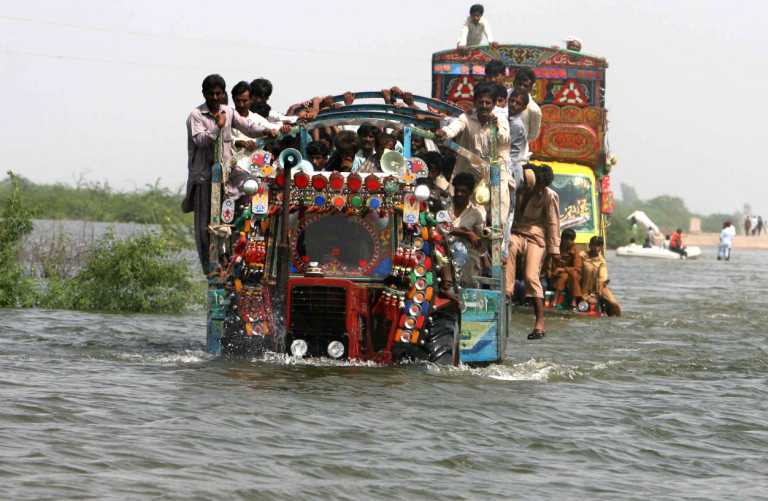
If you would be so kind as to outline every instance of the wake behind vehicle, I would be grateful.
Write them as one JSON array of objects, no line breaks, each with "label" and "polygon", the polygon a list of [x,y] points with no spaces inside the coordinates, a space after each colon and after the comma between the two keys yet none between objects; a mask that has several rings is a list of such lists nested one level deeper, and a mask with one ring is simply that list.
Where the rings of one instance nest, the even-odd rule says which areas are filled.
[{"label": "wake behind vehicle", "polygon": [[[492,363],[505,357],[507,314],[501,278],[489,289],[459,289],[452,254],[451,218],[442,202],[416,181],[427,172],[425,164],[411,158],[410,145],[412,134],[430,135],[439,125],[441,117],[428,109],[403,108],[364,101],[383,97],[379,92],[357,93],[354,103],[321,112],[316,118],[294,131],[297,149],[284,149],[276,159],[263,150],[252,155],[243,167],[242,196],[221,201],[221,220],[212,220],[213,249],[209,284],[208,351],[215,353],[257,355],[267,351],[294,355],[391,363],[407,359],[423,359],[439,363]],[[365,123],[403,130],[403,153],[382,158],[382,173],[315,172],[302,159],[309,132],[319,127],[357,125]],[[461,109],[437,100],[415,96],[415,102],[448,115],[460,115]],[[499,197],[497,184],[491,197]]]}]

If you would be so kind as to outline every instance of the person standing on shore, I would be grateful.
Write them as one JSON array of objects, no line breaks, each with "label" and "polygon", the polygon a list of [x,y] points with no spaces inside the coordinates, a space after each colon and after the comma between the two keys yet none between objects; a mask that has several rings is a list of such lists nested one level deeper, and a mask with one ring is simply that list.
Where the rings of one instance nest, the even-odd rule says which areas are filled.
[{"label": "person standing on shore", "polygon": [[730,221],[723,222],[723,227],[720,233],[720,240],[717,259],[728,261],[730,260],[733,239],[737,231]]},{"label": "person standing on shore", "polygon": [[749,215],[745,216],[744,224],[744,228],[745,236],[749,236],[751,233],[751,218]]}]

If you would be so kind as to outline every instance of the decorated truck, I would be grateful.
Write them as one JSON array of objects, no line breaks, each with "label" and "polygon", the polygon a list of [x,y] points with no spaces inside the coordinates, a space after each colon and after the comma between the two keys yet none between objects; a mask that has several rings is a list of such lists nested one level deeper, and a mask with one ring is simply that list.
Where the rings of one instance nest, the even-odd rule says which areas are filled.
[{"label": "decorated truck", "polygon": [[608,64],[605,59],[562,48],[521,45],[500,45],[495,48],[483,46],[437,52],[432,55],[432,96],[466,109],[472,107],[472,94],[475,83],[484,79],[485,64],[495,60],[500,61],[505,65],[504,85],[511,88],[518,70],[524,67],[530,68],[537,77],[531,95],[542,110],[542,122],[539,136],[531,144],[532,164],[546,163],[552,167],[555,175],[552,187],[560,196],[561,226],[574,228],[577,235],[576,243],[586,245],[592,236],[605,234],[606,216],[614,210],[609,173],[616,160],[610,153],[606,139],[607,121],[605,102],[605,74]]},{"label": "decorated truck", "polygon": [[[216,164],[214,171],[208,299],[207,347],[213,353],[256,355],[268,351],[300,357],[325,357],[390,364],[407,359],[421,359],[439,363],[493,363],[505,356],[508,322],[497,246],[495,253],[496,279],[489,279],[487,289],[461,289],[458,285],[450,213],[446,201],[418,181],[427,173],[425,163],[411,156],[411,139],[415,133],[428,138],[446,116],[459,116],[462,108],[435,99],[415,96],[413,108],[381,104],[382,92],[359,92],[342,106],[343,96],[333,98],[338,103],[292,131],[292,147],[254,152],[236,169],[242,177],[233,184],[234,169]],[[309,133],[317,128],[356,126],[366,123],[402,132],[402,153],[391,152],[381,159],[382,172],[364,174],[344,172],[315,172],[304,158]],[[222,184],[237,185],[234,196],[216,201]],[[491,186],[491,196],[498,206],[498,182]],[[492,160],[490,167],[498,179],[498,165]]]}]

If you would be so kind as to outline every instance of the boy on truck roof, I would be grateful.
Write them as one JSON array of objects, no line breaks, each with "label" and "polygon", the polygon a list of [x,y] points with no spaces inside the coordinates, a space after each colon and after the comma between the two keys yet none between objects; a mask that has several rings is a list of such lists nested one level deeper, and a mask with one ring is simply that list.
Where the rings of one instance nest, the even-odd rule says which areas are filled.
[{"label": "boy on truck roof", "polygon": [[484,7],[480,4],[475,4],[470,7],[469,17],[466,20],[461,30],[459,38],[457,42],[457,48],[463,48],[481,45],[484,37],[494,49],[499,45],[494,40],[489,22],[484,17]]}]

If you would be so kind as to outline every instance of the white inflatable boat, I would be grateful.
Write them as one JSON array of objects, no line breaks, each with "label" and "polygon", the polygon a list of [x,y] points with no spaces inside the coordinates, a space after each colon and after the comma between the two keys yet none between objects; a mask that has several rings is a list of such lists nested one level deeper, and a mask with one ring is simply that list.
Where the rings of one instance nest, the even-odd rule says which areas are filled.
[{"label": "white inflatable boat", "polygon": [[[665,248],[659,247],[652,247],[648,248],[634,243],[616,249],[617,256],[632,257],[638,257],[660,259],[669,259],[676,260],[685,259],[679,254],[671,251]],[[687,254],[686,259],[697,259],[701,254],[701,249],[696,246],[690,246],[686,248]]]}]

